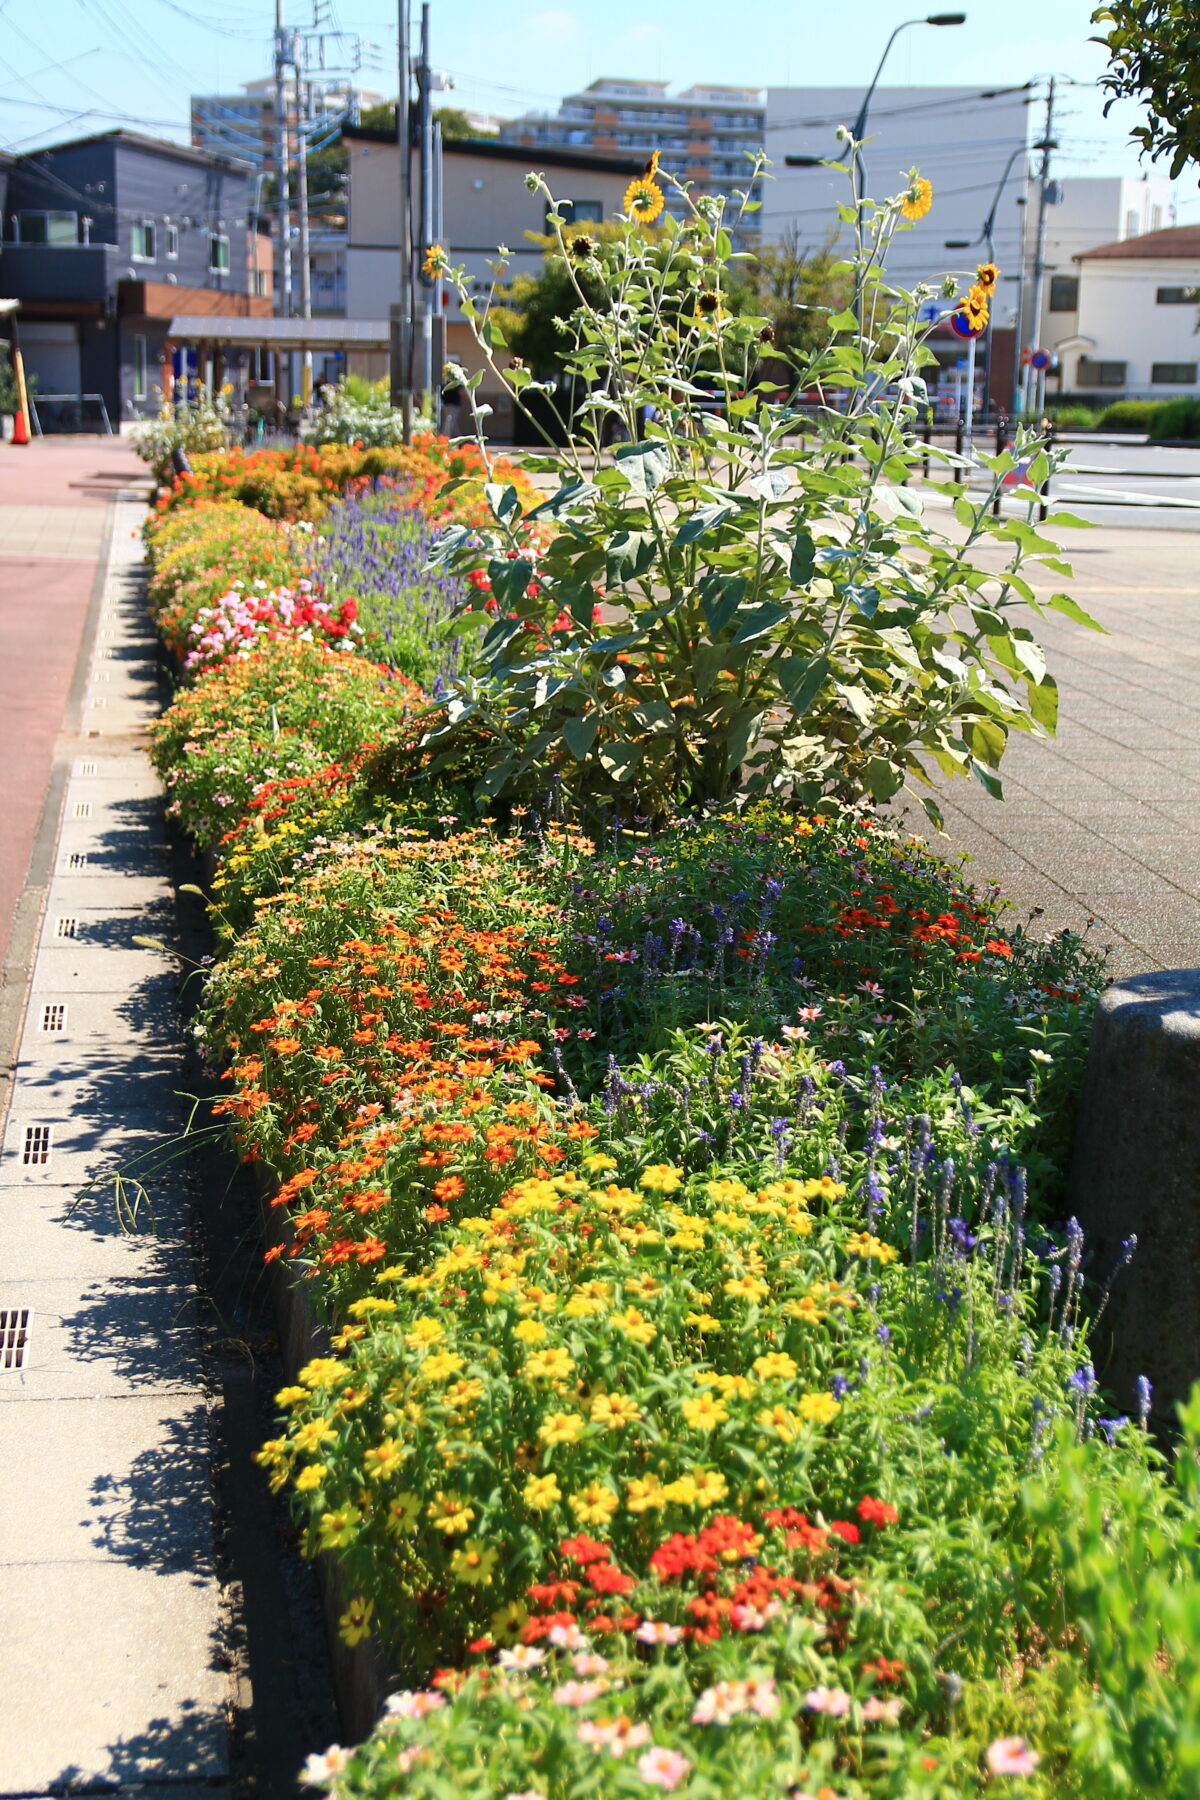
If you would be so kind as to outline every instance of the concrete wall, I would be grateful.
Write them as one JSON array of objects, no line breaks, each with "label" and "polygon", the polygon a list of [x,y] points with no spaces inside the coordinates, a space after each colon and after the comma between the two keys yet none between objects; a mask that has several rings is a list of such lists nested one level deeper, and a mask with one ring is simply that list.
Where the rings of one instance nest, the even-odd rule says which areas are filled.
[{"label": "concrete wall", "polygon": [[[893,280],[907,287],[921,280],[939,282],[946,272],[972,273],[985,248],[948,251],[945,239],[977,239],[1010,153],[1030,137],[1028,95],[1012,93],[984,102],[976,89],[941,87],[885,87],[876,91],[869,118],[865,153],[867,195],[882,198],[899,193],[912,166],[932,182],[935,200],[928,216],[897,236],[888,267]],[[825,169],[788,169],[784,158],[791,153],[829,159],[839,152],[836,125],[852,123],[863,100],[862,88],[769,88],[766,115],[766,150],[773,164],[764,193],[762,227],[763,242],[777,242],[794,228],[804,244],[816,249],[834,232],[848,245],[849,229],[838,224],[836,207],[850,198],[849,178]],[[995,256],[1003,274],[993,309],[997,326],[1012,325],[1016,299],[1021,211],[1015,202],[1024,192],[1022,160],[1018,157],[996,214]]]}]

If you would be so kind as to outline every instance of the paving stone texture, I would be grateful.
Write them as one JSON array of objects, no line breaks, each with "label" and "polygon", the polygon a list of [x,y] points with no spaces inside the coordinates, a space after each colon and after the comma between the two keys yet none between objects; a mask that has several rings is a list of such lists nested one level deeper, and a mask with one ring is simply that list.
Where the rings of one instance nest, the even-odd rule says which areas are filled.
[{"label": "paving stone texture", "polygon": [[1060,689],[1060,728],[1054,741],[1015,735],[1003,763],[1005,803],[994,802],[976,783],[948,783],[940,793],[948,837],[935,842],[973,856],[972,877],[1001,884],[1022,916],[1039,907],[1038,931],[1088,928],[1113,951],[1113,968],[1126,974],[1158,967],[1200,967],[1200,567],[1194,535],[1173,531],[1105,527],[1060,533],[1076,573],[1069,579],[1042,571],[1033,584],[1041,597],[1064,590],[1106,628],[1107,636],[1083,629],[1056,613],[1031,621]]},{"label": "paving stone texture", "polygon": [[[195,1295],[183,1197],[153,1166],[181,1123],[177,972],[168,946],[173,918],[160,792],[144,752],[144,730],[158,708],[154,648],[138,580],[140,503],[112,499],[137,471],[124,447],[73,445],[54,463],[50,446],[33,446],[39,465],[17,465],[18,505],[5,505],[9,458],[0,463],[0,581],[18,564],[36,629],[58,631],[56,660],[27,700],[26,760],[4,765],[5,802],[20,797],[22,817],[8,820],[0,850],[20,859],[21,903],[40,907],[29,942],[36,947],[0,1154],[0,1309],[33,1309],[24,1365],[0,1377],[0,1606],[6,1662],[6,1701],[0,1708],[0,1797],[83,1791],[219,1797],[226,1789],[229,1686],[222,1650],[222,1602],[214,1564],[206,1397],[199,1366]],[[70,694],[70,665],[83,634],[89,599],[99,604],[85,683]],[[0,606],[0,688],[20,689],[19,671],[5,663],[16,607]],[[60,809],[41,867],[34,827],[47,792]],[[140,1168],[148,1193],[126,1186],[120,1211],[114,1171]],[[47,1160],[29,1162],[30,1134],[50,1128]],[[0,931],[12,912],[7,890],[0,897]]]}]

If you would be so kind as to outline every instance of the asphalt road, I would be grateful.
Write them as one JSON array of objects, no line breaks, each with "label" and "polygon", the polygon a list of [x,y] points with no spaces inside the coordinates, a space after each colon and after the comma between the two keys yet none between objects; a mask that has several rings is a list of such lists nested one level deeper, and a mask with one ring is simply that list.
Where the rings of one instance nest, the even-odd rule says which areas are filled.
[{"label": "asphalt road", "polygon": [[1179,448],[1153,445],[1143,440],[1098,443],[1086,437],[1066,434],[1060,442],[1070,451],[1070,467],[1059,472],[1052,484],[1051,499],[1060,509],[1072,511],[1092,522],[1183,531],[1200,531],[1200,448]]}]

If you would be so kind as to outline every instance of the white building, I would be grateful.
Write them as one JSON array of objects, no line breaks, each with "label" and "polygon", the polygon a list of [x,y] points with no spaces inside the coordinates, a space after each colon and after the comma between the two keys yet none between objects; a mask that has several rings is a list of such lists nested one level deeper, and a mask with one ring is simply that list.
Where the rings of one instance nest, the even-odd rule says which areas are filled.
[{"label": "white building", "polygon": [[[933,205],[926,217],[898,235],[887,267],[897,284],[911,287],[921,280],[939,282],[946,272],[973,276],[975,263],[987,255],[980,234],[1010,156],[1024,148],[1029,139],[1031,93],[1024,89],[999,91],[986,98],[977,87],[880,87],[872,98],[864,153],[867,196],[881,199],[899,193],[913,167],[933,183]],[[848,177],[822,167],[788,168],[785,157],[796,155],[835,160],[842,154],[836,127],[854,123],[864,92],[857,88],[769,88],[767,94],[765,137],[772,168],[763,195],[762,231],[765,242],[777,241],[793,233],[815,250],[838,230],[843,247],[850,245],[849,227],[838,225],[836,208],[851,198]],[[1017,155],[996,211],[993,247],[1002,275],[992,314],[1001,328],[1014,324],[1021,227],[1019,200],[1026,197],[1025,157]],[[947,249],[947,241],[969,244],[969,248]]]},{"label": "white building", "polygon": [[[1040,328],[1025,335],[1055,355],[1077,334],[1081,273],[1077,258],[1097,248],[1126,242],[1175,225],[1172,183],[1167,176],[1149,173],[1135,178],[1109,177],[1071,177],[1051,183],[1051,203],[1046,209],[1045,276]],[[1036,223],[1034,204],[1028,210],[1027,256],[1032,264]],[[1064,370],[1063,391],[1074,390],[1073,376]]]},{"label": "white building", "polygon": [[1200,358],[1200,225],[1148,232],[1089,249],[1077,257],[1077,310],[1071,317],[1072,329],[1053,346],[1059,355],[1062,391],[1097,399],[1140,398],[1164,399],[1197,393]]}]

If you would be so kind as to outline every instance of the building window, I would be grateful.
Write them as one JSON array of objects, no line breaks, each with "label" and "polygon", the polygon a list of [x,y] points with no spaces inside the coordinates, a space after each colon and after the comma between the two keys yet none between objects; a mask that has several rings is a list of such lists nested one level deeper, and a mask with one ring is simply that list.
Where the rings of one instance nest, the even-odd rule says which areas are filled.
[{"label": "building window", "polygon": [[603,218],[603,203],[597,200],[560,200],[552,207],[548,204],[546,208],[546,232],[551,233],[550,218],[552,212],[556,212],[568,223],[580,223],[585,222],[600,223]]},{"label": "building window", "polygon": [[1176,286],[1163,286],[1156,289],[1156,303],[1160,305],[1172,305],[1195,304],[1200,297],[1200,291],[1194,287]]},{"label": "building window", "polygon": [[1056,276],[1051,277],[1050,287],[1049,308],[1050,312],[1074,312],[1078,309],[1079,278],[1070,276]]},{"label": "building window", "polygon": [[1160,205],[1156,205],[1151,207],[1150,220],[1150,228],[1152,232],[1156,232],[1162,228],[1162,209]]},{"label": "building window", "polygon": [[256,297],[265,297],[268,292],[266,272],[256,269],[252,274],[252,294]]},{"label": "building window", "polygon": [[134,223],[132,229],[132,242],[131,253],[134,261],[156,261],[156,229],[153,221],[143,219]]},{"label": "building window", "polygon": [[165,228],[165,255],[168,260],[176,260],[179,255],[179,230],[177,226],[169,224]]},{"label": "building window", "polygon": [[1081,387],[1105,387],[1118,388],[1125,385],[1126,375],[1126,363],[1122,361],[1096,361],[1086,358],[1080,358],[1077,369],[1077,385]]},{"label": "building window", "polygon": [[77,245],[78,239],[78,214],[72,211],[23,211],[16,215],[17,229],[17,239],[20,243],[48,245],[61,247]]},{"label": "building window", "polygon": [[1134,210],[1127,210],[1125,216],[1125,227],[1124,238],[1129,239],[1139,235],[1140,222],[1138,212]]},{"label": "building window", "polygon": [[133,340],[133,399],[144,400],[147,396],[147,338],[143,335],[134,335]]},{"label": "building window", "polygon": [[208,266],[210,273],[225,274],[229,272],[230,264],[229,237],[219,234],[210,234]]},{"label": "building window", "polygon": [[1151,382],[1156,385],[1170,385],[1195,386],[1197,379],[1197,363],[1168,363],[1152,363]]}]

